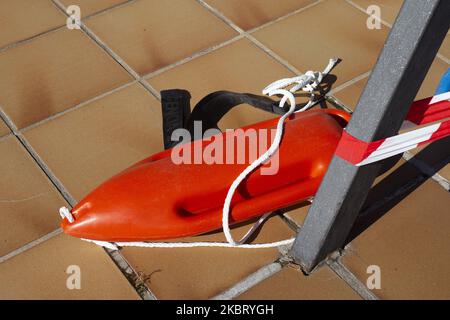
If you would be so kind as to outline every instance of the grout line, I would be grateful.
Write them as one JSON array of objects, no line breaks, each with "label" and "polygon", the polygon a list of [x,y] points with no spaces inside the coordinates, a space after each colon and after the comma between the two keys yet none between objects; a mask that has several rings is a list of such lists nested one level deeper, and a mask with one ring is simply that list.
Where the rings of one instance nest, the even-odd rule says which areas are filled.
[{"label": "grout line", "polygon": [[221,20],[230,27],[240,34],[245,34],[246,32],[232,21],[224,15],[224,14],[214,7],[210,5],[203,0],[197,0],[198,3],[204,7],[218,18]]},{"label": "grout line", "polygon": [[277,23],[293,16],[319,4],[323,2],[325,0],[318,0],[314,2],[301,8],[297,9],[277,18],[273,20],[267,22],[259,26],[253,28],[246,31],[248,33],[253,33]]},{"label": "grout line", "polygon": [[[134,70],[118,55],[104,42],[88,27],[86,25],[82,20],[80,23],[81,30],[89,37],[127,72],[136,80],[151,94],[156,98],[160,100],[159,92],[150,85]],[[58,0],[52,0],[53,3],[62,11],[67,15],[65,6]]]},{"label": "grout line", "polygon": [[450,65],[450,59],[446,57],[440,53],[436,53],[438,54],[436,56],[446,63]]},{"label": "grout line", "polygon": [[58,118],[66,114],[76,110],[84,107],[94,102],[124,89],[139,82],[136,80],[132,80],[132,81],[124,84],[105,92],[101,93],[101,94],[84,101],[76,105],[54,114],[44,119],[38,121],[18,130],[23,133],[36,127]]},{"label": "grout line", "polygon": [[[293,73],[300,74],[299,70],[264,45],[250,34],[239,27],[218,10],[209,5],[202,0],[196,0],[199,2],[215,15],[231,27],[248,39],[274,59]],[[361,283],[353,273],[340,263],[335,261],[327,261],[327,265],[356,292],[363,298],[367,300],[378,300],[378,297]],[[223,293],[212,299],[230,299],[237,296],[271,275],[264,276],[266,272],[265,268],[270,268],[271,264],[259,270]],[[336,93],[359,81],[368,77],[372,72],[368,71],[344,83],[330,91],[329,95]],[[286,214],[283,214],[283,219],[288,226],[295,231],[298,231],[301,226]],[[287,17],[285,16],[282,18],[249,31],[254,32],[279,21]],[[317,1],[306,8],[301,8],[304,10],[321,2]],[[448,63],[448,60],[443,59],[439,53],[437,56]],[[290,16],[299,12],[289,14]],[[258,277],[263,279],[258,281]],[[257,274],[261,271],[262,275]],[[391,27],[388,23],[386,26]],[[277,272],[282,269],[280,268]]]},{"label": "grout line", "polygon": [[325,96],[325,100],[330,103],[336,108],[339,109],[339,108],[345,111],[350,114],[354,113],[353,112],[353,110],[349,107],[343,103],[337,98],[333,95],[330,95],[326,94]]},{"label": "grout line", "polygon": [[17,128],[11,119],[7,115],[0,106],[0,117],[9,128],[12,133],[18,140],[48,178],[52,183],[53,185],[66,201],[66,202],[72,206],[75,204],[75,200],[65,189],[62,184],[44,162],[38,154],[23,135]]},{"label": "grout line", "polygon": [[133,267],[126,259],[119,250],[113,250],[103,247],[104,250],[113,261],[131,285],[136,291],[143,300],[157,300],[156,296],[153,293],[141,278],[138,273]]},{"label": "grout line", "polygon": [[0,53],[2,53],[7,50],[12,49],[21,45],[22,45],[26,44],[35,40],[46,36],[50,34],[54,33],[63,29],[66,28],[66,25],[62,25],[45,31],[25,39],[20,40],[16,42],[12,43],[0,48]]},{"label": "grout line", "polygon": [[[282,58],[277,54],[251,35],[249,33],[255,32],[282,20],[306,10],[317,5],[324,0],[319,0],[309,5],[287,14],[267,23],[253,29],[247,32],[238,26],[217,9],[213,7],[208,4],[203,0],[196,0],[215,15],[225,23],[245,37],[252,42],[258,47],[275,60],[284,66],[290,71],[296,74],[303,74],[300,71],[286,60]],[[368,71],[340,85],[329,92],[329,95],[336,93],[357,82],[369,76],[372,71]]]},{"label": "grout line", "polygon": [[[28,153],[34,160],[40,168],[46,175],[50,181],[71,207],[75,205],[76,201],[65,188],[58,178],[53,173],[23,135],[17,128],[10,118],[6,114],[0,106],[0,116]],[[111,258],[115,262],[119,269],[141,297],[143,299],[150,299],[154,296],[150,289],[143,283],[137,286],[136,282],[130,282],[139,278],[137,273],[133,273],[134,269],[130,265],[123,255],[119,252],[113,255],[105,249],[105,250]],[[47,237],[45,236],[40,238],[41,241],[34,241],[27,245],[15,250],[15,255],[7,255],[4,261],[8,259],[45,241],[55,236],[57,234],[51,233]],[[132,278],[130,277],[130,273],[133,274]]]},{"label": "grout line", "polygon": [[[352,6],[365,14],[365,15],[370,16],[365,9],[357,4],[350,0],[345,0],[348,4]],[[389,28],[392,28],[392,24],[384,20],[380,17],[376,16],[372,16],[374,19],[381,23],[385,26]]]},{"label": "grout line", "polygon": [[[8,133],[7,133],[4,135],[0,137],[0,142],[1,142],[8,139],[9,138],[10,138],[14,135],[10,132]],[[3,122],[3,119],[1,119],[1,122]]]},{"label": "grout line", "polygon": [[209,53],[211,53],[219,49],[235,42],[239,40],[245,38],[241,33],[233,38],[221,43],[197,52],[190,56],[178,61],[163,67],[147,74],[143,75],[143,78],[148,79],[152,78],[161,74],[178,66],[182,65],[191,61],[195,59],[203,56]]},{"label": "grout line", "polygon": [[280,56],[251,35],[247,34],[246,35],[247,39],[248,39],[255,45],[259,48],[263,50],[263,51],[277,62],[279,63],[296,75],[304,74],[294,66]]},{"label": "grout line", "polygon": [[[355,3],[351,0],[345,0],[348,4],[352,6],[358,10],[364,13],[365,15],[370,16],[363,7],[362,7]],[[391,29],[392,29],[392,24],[382,19],[375,16],[373,17],[385,26]],[[436,56],[438,58],[447,64],[450,64],[450,59],[438,52]]]},{"label": "grout line", "polygon": [[[23,39],[17,41],[6,45],[0,48],[0,53],[7,50],[27,43],[45,36],[52,33],[66,28],[66,24],[65,21],[62,25],[58,26],[34,35],[30,37]],[[137,1],[138,0],[128,0],[128,1],[114,5],[112,6],[91,14],[81,19],[83,20],[92,18],[98,15],[101,15],[113,9],[120,8]],[[53,1],[51,2],[56,8],[60,9]],[[64,9],[63,15],[67,16]]]},{"label": "grout line", "polygon": [[[133,4],[135,2],[137,2],[137,0],[127,0],[127,1],[119,3],[103,9],[99,11],[92,13],[84,17],[82,17],[82,20],[86,20],[94,17],[99,16],[114,10],[117,9]],[[82,9],[81,5],[80,8],[81,9]]]},{"label": "grout line", "polygon": [[[350,287],[364,299],[369,300],[378,300],[378,297],[374,294],[360,282],[356,276],[342,264],[334,259],[328,258],[324,261],[333,272],[334,272]],[[282,220],[296,233],[300,232],[302,226],[290,217],[288,215],[289,211],[282,214]],[[345,252],[345,248],[340,251]],[[331,253],[330,257],[334,256]],[[343,253],[339,253],[340,255]]]},{"label": "grout line", "polygon": [[368,71],[348,81],[343,83],[329,91],[327,94],[328,95],[332,95],[364,79],[369,77],[371,73],[371,71]]},{"label": "grout line", "polygon": [[[129,85],[139,82],[147,91],[153,91],[152,94],[156,99],[160,100],[160,94],[146,81],[178,66],[182,65],[207,54],[215,51],[239,40],[245,38],[245,34],[240,34],[235,37],[221,43],[195,53],[188,57],[144,75],[138,79],[133,75],[131,74],[135,79],[130,82],[94,97],[87,100],[77,105],[55,114],[21,129],[19,131],[24,132],[46,122],[82,107],[94,101],[124,88]],[[318,1],[295,11],[289,13],[265,24],[246,32],[253,32],[264,28],[271,25],[276,21],[277,22],[285,19],[291,16],[307,9],[324,1],[322,0],[318,0]],[[332,92],[337,92],[341,89],[343,89],[344,83],[335,88]],[[280,57],[270,56],[279,63],[283,64],[284,63],[279,61]],[[363,78],[365,74],[355,77],[355,82]],[[123,3],[108,9],[114,9],[123,5]],[[296,69],[292,67],[292,70],[285,65],[292,72],[296,73]],[[128,4],[138,0],[131,0],[125,4]],[[344,84],[352,84],[352,80],[350,80]],[[97,15],[98,13],[88,16],[91,17]],[[60,29],[66,27],[64,26],[57,28]],[[64,10],[61,7],[60,10]],[[297,74],[299,73],[297,69]]]},{"label": "grout line", "polygon": [[0,257],[0,264],[24,252],[48,240],[62,233],[62,230],[63,229],[59,228],[55,230],[44,235],[39,238],[32,241]]},{"label": "grout line", "polygon": [[[151,291],[145,283],[141,282],[138,284],[136,280],[140,278],[120,251],[113,253],[109,250],[104,250],[111,258],[122,273],[141,297],[143,299],[151,299],[155,297]],[[156,98],[160,100],[159,93],[144,80],[122,59],[86,26],[82,20],[80,23],[81,30],[106,52],[113,59],[132,76],[150,93]],[[67,15],[65,6],[58,0],[51,0],[61,11]]]},{"label": "grout line", "polygon": [[288,212],[284,212],[280,214],[279,215],[282,220],[287,224],[289,228],[297,234],[302,226],[302,225],[298,223],[289,215],[289,210]]},{"label": "grout line", "polygon": [[217,9],[213,7],[208,4],[203,0],[196,0],[218,18],[249,40],[254,44],[261,49],[267,54],[273,58],[279,63],[286,67],[287,69],[296,74],[301,74],[301,72],[287,61],[282,58],[251,35],[246,32],[238,26]]},{"label": "grout line", "polygon": [[211,298],[211,300],[230,300],[240,295],[256,285],[261,282],[280,271],[284,265],[277,261],[276,261],[259,269],[255,272],[249,275],[221,293]]},{"label": "grout line", "polygon": [[[212,47],[196,53],[189,57],[157,70],[142,77],[138,74],[116,54],[87,27],[82,22],[81,26],[84,32],[104,50],[132,76],[136,79],[126,84],[95,97],[57,114],[22,129],[25,130],[79,108],[121,89],[138,82],[156,98],[160,99],[159,94],[144,78],[151,78],[175,67],[207,54],[223,47],[245,37],[269,55],[278,62],[294,73],[299,74],[299,70],[265,46],[250,34],[307,9],[320,3],[323,0],[319,0],[314,3],[283,16],[246,32],[237,26],[222,14],[218,11],[211,7],[202,0],[197,0],[203,5],[229,25],[241,34],[238,36]],[[242,293],[273,274],[282,269],[281,263],[276,262],[262,268],[220,295],[228,294],[232,294],[232,290]],[[74,200],[69,194],[63,194],[66,191],[57,178],[51,173],[49,169],[27,141],[13,125],[15,129],[10,128],[13,133],[29,152],[38,164],[43,165],[46,169],[42,168],[45,173],[49,173],[56,179],[54,182],[51,176],[48,177],[59,191],[57,184],[60,184],[62,195],[66,198]],[[124,258],[122,254],[116,251],[115,254],[108,253],[125,275],[134,274],[136,273]],[[27,42],[64,28],[66,26],[62,26],[32,37],[1,48],[0,52]],[[360,282],[351,272],[342,265],[336,269],[346,276],[342,276],[330,265],[331,268],[345,281],[351,286],[350,282],[353,278]],[[370,71],[353,79],[337,87],[330,92],[335,93],[368,76]],[[96,15],[102,14],[110,10],[130,4],[137,0],[131,0],[88,16],[82,19],[88,19]],[[30,243],[34,243],[38,244],[60,233],[62,229],[58,229]],[[154,299],[156,298],[150,290],[146,287],[145,292],[137,292],[145,299]],[[64,6],[57,0],[52,0],[59,8],[65,12]],[[14,256],[26,250],[20,251],[22,248],[26,248],[28,244],[12,252],[17,252]],[[449,63],[448,59],[442,56],[438,55],[444,62]],[[0,258],[0,262],[4,262],[3,258],[10,255],[11,253]],[[5,123],[12,124],[11,120],[7,121],[4,119]],[[267,275],[258,281],[258,277],[264,276]],[[245,282],[249,285],[245,290]],[[285,216],[286,219],[291,220],[291,218]],[[279,266],[279,270],[276,268],[275,264]],[[347,0],[351,5],[351,1]],[[344,274],[342,270],[346,270]]]},{"label": "grout line", "polygon": [[346,266],[339,261],[327,259],[326,263],[332,271],[336,274],[344,281],[358,294],[365,300],[379,300],[379,298],[362,283]]}]

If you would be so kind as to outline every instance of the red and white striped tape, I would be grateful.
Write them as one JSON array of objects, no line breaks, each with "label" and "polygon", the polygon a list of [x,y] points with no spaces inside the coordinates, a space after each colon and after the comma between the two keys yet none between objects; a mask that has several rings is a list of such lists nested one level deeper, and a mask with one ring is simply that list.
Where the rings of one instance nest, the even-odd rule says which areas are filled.
[{"label": "red and white striped tape", "polygon": [[[450,135],[450,119],[391,137],[371,142],[362,141],[352,136],[344,130],[343,134],[335,152],[337,156],[357,166],[360,166],[385,159],[415,148],[421,145],[430,143]],[[450,91],[439,95],[414,102],[411,107],[402,128],[426,124],[450,117]]]}]

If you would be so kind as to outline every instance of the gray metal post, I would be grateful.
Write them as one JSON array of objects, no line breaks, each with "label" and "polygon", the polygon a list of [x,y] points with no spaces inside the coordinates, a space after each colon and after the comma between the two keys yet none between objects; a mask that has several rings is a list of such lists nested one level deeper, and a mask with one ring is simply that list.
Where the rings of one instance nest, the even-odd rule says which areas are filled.
[{"label": "gray metal post", "polygon": [[[420,86],[449,28],[450,22],[450,0],[406,0],[403,5],[359,101],[347,129],[350,135],[367,142],[389,137],[397,133]],[[337,157],[334,157],[318,191],[301,230],[298,235],[291,251],[292,256],[308,273],[330,253],[342,247],[367,196],[369,190],[379,170],[379,162],[361,167],[356,167]]]}]

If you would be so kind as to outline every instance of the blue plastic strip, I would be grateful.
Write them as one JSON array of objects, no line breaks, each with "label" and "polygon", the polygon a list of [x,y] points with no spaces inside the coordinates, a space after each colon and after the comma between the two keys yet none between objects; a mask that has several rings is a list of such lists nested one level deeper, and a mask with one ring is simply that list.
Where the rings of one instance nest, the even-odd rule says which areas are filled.
[{"label": "blue plastic strip", "polygon": [[446,72],[441,79],[435,94],[440,94],[445,93],[450,91],[450,67]]}]

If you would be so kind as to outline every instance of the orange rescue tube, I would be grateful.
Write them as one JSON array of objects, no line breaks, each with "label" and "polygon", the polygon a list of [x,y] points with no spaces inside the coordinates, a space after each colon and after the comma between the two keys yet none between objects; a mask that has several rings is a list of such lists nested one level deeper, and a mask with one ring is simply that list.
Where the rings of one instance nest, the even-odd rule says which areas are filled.
[{"label": "orange rescue tube", "polygon": [[[71,224],[67,219],[62,219],[62,227],[65,233],[76,237],[110,242],[159,240],[196,235],[221,228],[222,208],[227,191],[233,181],[248,164],[175,164],[171,158],[171,148],[141,161],[106,181],[81,200],[71,211],[74,220]],[[343,111],[330,109],[294,113],[285,123],[285,131],[278,153],[279,169],[275,175],[260,175],[261,167],[250,174],[239,187],[235,194],[231,205],[230,222],[234,223],[250,219],[271,211],[302,202],[315,194],[330,162],[343,130],[350,118],[349,114]],[[277,118],[242,128],[244,132],[251,128],[255,129],[276,128]],[[187,148],[199,143],[203,151],[214,139],[185,144]],[[214,138],[223,139],[225,144],[230,137],[224,133]]]}]

